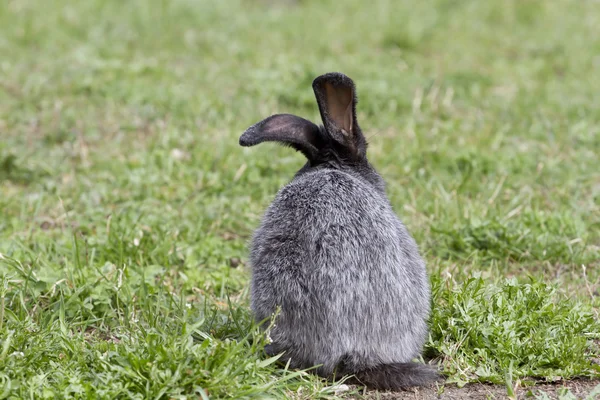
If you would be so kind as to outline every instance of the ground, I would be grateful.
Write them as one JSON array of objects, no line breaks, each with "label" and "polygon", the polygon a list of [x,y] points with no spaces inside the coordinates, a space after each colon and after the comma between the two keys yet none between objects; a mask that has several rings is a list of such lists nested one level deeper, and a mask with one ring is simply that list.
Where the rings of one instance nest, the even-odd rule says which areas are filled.
[{"label": "ground", "polygon": [[[483,398],[524,396],[525,381],[534,398],[581,398],[598,396],[600,324],[598,318],[600,271],[600,79],[600,3],[595,1],[435,0],[427,2],[365,1],[135,0],[52,1],[8,0],[0,4],[0,336],[0,398],[354,398]],[[237,138],[248,126],[274,113],[291,113],[320,122],[310,82],[328,71],[342,71],[354,79],[359,94],[358,120],[369,141],[369,159],[385,179],[392,206],[415,238],[426,261],[432,287],[431,333],[422,358],[445,373],[445,387],[391,395],[353,389],[344,391],[305,372],[286,370],[260,352],[267,339],[254,324],[248,307],[248,242],[267,205],[304,162],[301,154],[272,143],[241,149]]]},{"label": "ground", "polygon": [[[436,399],[445,400],[460,400],[464,399],[477,400],[503,399],[507,398],[506,388],[498,385],[475,384],[471,384],[461,388],[454,386],[439,388],[417,389],[404,393],[388,393],[381,395],[374,394],[366,397],[371,399],[392,400],[400,399],[423,400],[432,400]],[[559,399],[563,400],[570,399],[594,399],[600,396],[600,381],[588,380],[574,380],[560,384],[540,384],[530,387],[518,387],[515,391],[516,399]]]}]

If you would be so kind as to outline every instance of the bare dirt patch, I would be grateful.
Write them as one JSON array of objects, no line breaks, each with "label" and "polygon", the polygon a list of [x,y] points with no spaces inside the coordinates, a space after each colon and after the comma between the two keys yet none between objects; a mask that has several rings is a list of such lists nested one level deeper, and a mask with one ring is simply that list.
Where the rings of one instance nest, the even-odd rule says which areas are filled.
[{"label": "bare dirt patch", "polygon": [[[478,384],[469,384],[461,388],[454,385],[416,389],[410,391],[393,393],[391,392],[377,392],[371,391],[365,392],[362,398],[368,399],[395,400],[399,399],[424,400],[431,400],[435,399],[444,400],[449,400],[470,399],[474,400],[501,399],[508,399],[507,391],[505,386],[498,385]],[[536,397],[542,399],[558,399],[560,394],[568,391],[578,399],[587,399],[596,386],[600,385],[600,380],[588,380],[580,379],[558,383],[549,383],[537,384],[534,386],[517,388],[516,393],[518,399],[535,399]],[[548,397],[543,397],[544,392]],[[571,399],[574,397],[566,397]],[[600,399],[598,395],[596,398]]]}]

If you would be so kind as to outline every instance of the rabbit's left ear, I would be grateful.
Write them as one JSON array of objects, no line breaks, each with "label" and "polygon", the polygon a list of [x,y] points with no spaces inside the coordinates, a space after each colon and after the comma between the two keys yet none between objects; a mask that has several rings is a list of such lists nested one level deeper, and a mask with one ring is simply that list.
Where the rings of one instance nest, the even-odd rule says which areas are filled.
[{"label": "rabbit's left ear", "polygon": [[354,83],[350,78],[341,73],[329,73],[317,77],[313,82],[313,87],[326,132],[331,138],[341,145],[353,156],[364,156],[366,152],[366,143],[356,120],[356,91]]},{"label": "rabbit's left ear", "polygon": [[255,124],[246,130],[242,135],[239,140],[240,145],[245,147],[252,146],[267,141],[274,141],[292,147],[301,152],[306,156],[309,161],[316,160],[321,141],[319,127],[310,121],[294,115],[286,114],[278,114],[269,117]]}]

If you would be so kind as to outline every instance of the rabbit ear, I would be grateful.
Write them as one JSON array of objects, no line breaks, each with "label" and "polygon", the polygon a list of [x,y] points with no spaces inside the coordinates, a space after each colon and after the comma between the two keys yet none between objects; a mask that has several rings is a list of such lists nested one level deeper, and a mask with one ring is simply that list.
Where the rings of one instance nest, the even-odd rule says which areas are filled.
[{"label": "rabbit ear", "polygon": [[288,114],[278,114],[269,117],[247,129],[242,135],[239,140],[240,145],[245,147],[252,146],[267,141],[275,141],[292,147],[301,152],[310,160],[314,160],[317,156],[320,139],[320,131],[317,125],[307,120],[297,116]]},{"label": "rabbit ear", "polygon": [[338,73],[329,73],[317,77],[313,82],[313,88],[318,104],[320,112],[326,131],[330,137],[343,146],[354,156],[363,155],[366,151],[365,141],[356,120],[356,93],[355,86],[352,80],[344,74]]}]

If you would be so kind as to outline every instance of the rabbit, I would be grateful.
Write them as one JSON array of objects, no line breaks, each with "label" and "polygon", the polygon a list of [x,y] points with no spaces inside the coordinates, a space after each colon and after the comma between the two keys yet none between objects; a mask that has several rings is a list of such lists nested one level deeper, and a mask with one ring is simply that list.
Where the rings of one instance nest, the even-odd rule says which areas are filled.
[{"label": "rabbit", "polygon": [[343,73],[328,73],[316,78],[312,85],[324,126],[319,126],[303,118],[288,114],[273,115],[247,129],[239,139],[240,146],[252,146],[267,141],[279,142],[303,153],[308,161],[278,193],[266,212],[251,241],[249,260],[252,272],[250,296],[252,313],[257,321],[267,321],[277,314],[270,332],[271,343],[264,348],[268,356],[283,353],[282,360],[294,368],[316,367],[317,375],[328,378],[354,375],[351,381],[374,389],[401,390],[413,386],[429,385],[440,377],[432,367],[410,361],[420,354],[428,333],[427,321],[430,310],[430,288],[425,266],[415,242],[394,212],[387,197],[384,181],[367,159],[367,143],[356,120],[357,97],[354,82]]}]

